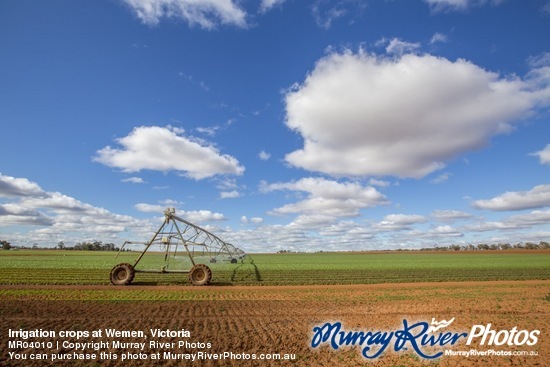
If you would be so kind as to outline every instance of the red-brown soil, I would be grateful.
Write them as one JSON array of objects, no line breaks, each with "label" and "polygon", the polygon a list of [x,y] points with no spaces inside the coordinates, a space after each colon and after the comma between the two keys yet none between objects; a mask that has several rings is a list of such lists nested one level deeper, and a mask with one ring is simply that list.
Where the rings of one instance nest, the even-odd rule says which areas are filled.
[{"label": "red-brown soil", "polygon": [[[500,281],[495,282],[423,283],[370,285],[261,287],[111,286],[0,286],[0,366],[184,366],[385,366],[550,366],[550,281]],[[169,359],[132,361],[96,360],[64,362],[17,360],[10,359],[8,352],[29,354],[52,351],[28,348],[8,349],[8,330],[54,330],[57,334],[64,330],[90,331],[108,328],[127,330],[142,330],[149,335],[149,329],[189,330],[190,338],[161,338],[153,339],[165,342],[184,340],[191,342],[211,343],[211,348],[151,349],[148,344],[151,337],[146,340],[145,354],[168,351],[175,353],[192,353],[198,350],[210,353],[291,353],[297,355],[294,361],[203,360],[195,362]],[[403,328],[403,319],[413,322],[449,319],[454,317],[455,321],[448,329],[455,332],[468,332],[474,324],[492,324],[493,330],[540,330],[537,344],[532,346],[466,346],[463,341],[449,348],[465,351],[471,349],[537,352],[537,356],[443,356],[435,360],[426,360],[417,356],[412,350],[388,351],[376,360],[367,360],[361,356],[359,347],[346,347],[336,351],[326,346],[315,349],[309,348],[313,326],[340,320],[346,330],[389,331]],[[116,295],[124,296],[128,292],[143,292],[146,300],[118,301]],[[166,300],[174,292],[186,292],[188,299],[180,301]],[[115,293],[109,300],[90,297],[94,292]],[[81,338],[78,342],[109,341],[115,340],[104,336],[100,338]],[[121,355],[129,350],[124,348],[107,348],[102,351]],[[121,340],[142,342],[143,338],[130,338]],[[66,347],[60,353],[70,353],[75,351]],[[57,341],[61,338],[27,340]],[[44,291],[52,293],[44,299]],[[77,298],[80,291],[83,299]]]}]

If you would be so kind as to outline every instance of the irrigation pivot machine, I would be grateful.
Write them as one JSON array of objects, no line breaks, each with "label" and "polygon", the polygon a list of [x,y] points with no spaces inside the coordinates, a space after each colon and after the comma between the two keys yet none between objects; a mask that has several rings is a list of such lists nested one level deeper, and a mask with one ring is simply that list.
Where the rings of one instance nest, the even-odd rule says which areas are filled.
[{"label": "irrigation pivot machine", "polygon": [[[212,233],[175,215],[175,208],[167,208],[164,212],[164,222],[149,241],[145,243],[145,247],[133,264],[121,263],[113,267],[110,274],[110,282],[115,285],[129,285],[134,279],[136,273],[178,273],[187,274],[191,284],[199,286],[210,284],[212,277],[212,271],[206,264],[198,263],[197,258],[205,259],[212,263],[223,261],[234,263],[246,256],[243,251],[224,241]],[[147,251],[155,244],[160,246],[164,255],[164,264],[161,269],[137,269],[138,265]],[[176,258],[177,252],[184,249],[191,263],[191,270],[176,270],[170,269],[170,258]],[[125,241],[118,253],[117,257],[127,244],[136,243],[129,241]]]}]

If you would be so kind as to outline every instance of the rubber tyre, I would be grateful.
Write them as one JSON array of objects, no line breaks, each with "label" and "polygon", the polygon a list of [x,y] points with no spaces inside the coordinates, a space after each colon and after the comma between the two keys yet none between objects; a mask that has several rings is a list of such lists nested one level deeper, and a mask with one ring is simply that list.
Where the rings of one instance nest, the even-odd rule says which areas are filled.
[{"label": "rubber tyre", "polygon": [[127,285],[131,284],[135,276],[135,271],[133,266],[127,263],[122,263],[115,266],[111,271],[110,276],[110,280],[113,285]]},{"label": "rubber tyre", "polygon": [[232,260],[231,258],[231,263],[234,264],[236,264],[238,262],[237,259],[233,258]]},{"label": "rubber tyre", "polygon": [[196,264],[190,271],[188,276],[190,283],[194,286],[200,286],[209,285],[212,277],[212,273],[209,267],[203,264]]}]

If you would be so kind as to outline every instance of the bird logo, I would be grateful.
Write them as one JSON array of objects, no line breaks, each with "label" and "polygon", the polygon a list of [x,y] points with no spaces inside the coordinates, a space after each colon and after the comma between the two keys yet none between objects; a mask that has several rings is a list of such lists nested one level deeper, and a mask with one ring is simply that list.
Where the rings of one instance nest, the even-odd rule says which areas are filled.
[{"label": "bird logo", "polygon": [[438,322],[435,318],[432,318],[431,327],[430,325],[426,333],[434,333],[440,329],[444,328],[450,325],[455,319],[454,316],[453,318],[447,321],[448,320],[442,320]]}]

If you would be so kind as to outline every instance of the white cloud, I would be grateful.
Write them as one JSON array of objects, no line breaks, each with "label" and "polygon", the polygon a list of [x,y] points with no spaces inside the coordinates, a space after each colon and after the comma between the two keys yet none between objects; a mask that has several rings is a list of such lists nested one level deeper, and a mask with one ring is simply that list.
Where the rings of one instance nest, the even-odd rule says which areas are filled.
[{"label": "white cloud", "polygon": [[233,190],[231,191],[226,191],[220,192],[220,199],[224,199],[237,198],[241,196],[241,195],[237,190]]},{"label": "white cloud", "polygon": [[44,233],[54,233],[65,234],[71,232],[101,237],[107,234],[117,234],[130,229],[143,229],[144,225],[141,221],[126,215],[121,215],[113,213],[103,208],[93,206],[57,192],[52,192],[48,198],[25,198],[20,201],[20,204],[25,207],[47,213],[52,219],[54,223],[51,227],[41,230]]},{"label": "white cloud", "polygon": [[538,156],[541,164],[550,164],[550,144],[548,144],[542,150],[532,153],[532,155],[537,156]]},{"label": "white cloud", "polygon": [[445,43],[448,41],[448,37],[444,34],[437,32],[431,37],[430,44],[434,44],[439,42],[444,43]]},{"label": "white cloud", "polygon": [[497,5],[503,2],[505,0],[423,0],[429,4],[431,8],[435,11],[458,11],[465,10],[471,7],[485,5],[483,4],[489,3],[493,5]]},{"label": "white cloud", "polygon": [[242,224],[249,224],[247,223],[260,224],[264,222],[263,218],[259,217],[255,217],[247,218],[246,216],[242,216],[240,220]]},{"label": "white cloud", "polygon": [[216,188],[220,190],[226,190],[237,189],[238,187],[237,181],[234,178],[230,177],[223,177],[216,180]]},{"label": "white cloud", "polygon": [[462,232],[448,225],[443,225],[445,226],[438,226],[431,230],[427,231],[426,235],[429,237],[441,238],[442,237],[446,238],[449,237],[463,237],[464,235]]},{"label": "white cloud", "polygon": [[288,225],[305,230],[312,231],[323,230],[321,229],[332,224],[333,224],[335,220],[335,216],[330,214],[321,214],[311,213],[299,215]]},{"label": "white cloud", "polygon": [[[300,215],[290,223],[282,225],[274,225],[242,226],[240,230],[234,231],[227,227],[217,229],[219,235],[235,244],[246,244],[246,251],[275,251],[279,249],[288,249],[307,251],[361,250],[434,247],[434,245],[447,246],[451,244],[514,242],[530,240],[536,242],[547,239],[550,210],[533,212],[510,217],[500,222],[489,222],[480,218],[478,223],[469,223],[476,219],[466,212],[450,211],[436,211],[429,217],[412,214],[394,214],[386,216],[379,222],[357,222],[353,220],[341,220],[321,213]],[[468,226],[456,227],[449,223],[460,219],[469,219]],[[431,221],[436,215],[440,218],[436,221],[449,222],[441,224]],[[240,223],[247,224],[251,221],[243,216]]]},{"label": "white cloud", "polygon": [[18,244],[26,244],[43,241],[50,244],[54,244],[61,239],[66,239],[70,236],[77,241],[86,240],[90,238],[108,238],[128,230],[141,230],[147,226],[143,222],[129,216],[116,214],[104,209],[80,201],[74,198],[58,192],[48,192],[44,190],[36,183],[32,182],[25,178],[16,178],[8,176],[0,175],[0,196],[7,198],[12,202],[0,204],[0,223],[4,226],[40,226],[45,227],[30,231],[23,236],[17,238]]},{"label": "white cloud", "polygon": [[[542,229],[550,223],[550,210],[536,210],[529,213],[511,216],[500,221],[493,221],[491,222],[485,221],[463,227],[465,231],[476,232],[501,231],[506,231],[526,229],[538,226],[542,226]],[[518,236],[518,240],[524,241],[526,239],[521,236]],[[529,236],[533,234],[525,233],[523,234]],[[507,241],[511,241],[509,238]]]},{"label": "white cloud", "polygon": [[268,153],[263,150],[258,154],[258,157],[262,160],[268,160],[271,156],[272,155]]},{"label": "white cloud", "polygon": [[366,2],[359,0],[316,0],[312,6],[312,14],[317,25],[325,29],[328,29],[332,27],[334,21],[345,17],[361,15],[366,6]]},{"label": "white cloud", "polygon": [[27,197],[21,198],[20,202],[24,207],[35,209],[44,208],[62,214],[79,214],[83,212],[93,211],[95,208],[72,197],[56,192],[50,192],[47,197]]},{"label": "white cloud", "polygon": [[392,38],[389,42],[386,48],[386,52],[389,54],[400,55],[407,53],[412,53],[420,48],[420,43],[413,43],[400,40],[396,38]]},{"label": "white cloud", "polygon": [[390,186],[390,182],[388,181],[371,178],[370,180],[369,178],[369,184],[373,186],[386,187]]},{"label": "white cloud", "polygon": [[506,231],[515,229],[519,228],[516,225],[502,222],[485,221],[487,222],[482,222],[470,225],[464,227],[465,230],[472,232],[479,232],[502,231]]},{"label": "white cloud", "polygon": [[275,214],[282,214],[297,213],[311,215],[320,215],[334,217],[351,217],[359,215],[359,210],[365,208],[389,203],[385,196],[372,187],[364,187],[358,183],[354,182],[344,182],[342,183],[321,178],[303,178],[298,181],[294,182],[268,184],[264,183],[260,186],[261,191],[266,192],[278,190],[288,190],[309,193],[308,197],[304,200],[277,208],[272,211]]},{"label": "white cloud", "polygon": [[164,205],[165,209],[167,207],[176,207],[184,204],[185,203],[175,200],[169,199],[165,199],[158,202],[163,205]]},{"label": "white cloud", "polygon": [[267,12],[274,8],[274,7],[279,6],[285,2],[287,0],[262,0],[260,6],[260,12],[263,13]]},{"label": "white cloud", "polygon": [[425,2],[429,4],[434,10],[462,10],[466,9],[471,2],[471,0],[425,0]]},{"label": "white cloud", "polygon": [[55,223],[53,219],[45,214],[37,210],[28,208],[14,203],[10,203],[6,204],[0,204],[0,226],[20,225],[41,226],[50,226]]},{"label": "white cloud", "polygon": [[191,178],[198,180],[220,174],[230,174],[239,175],[243,173],[244,169],[234,157],[220,153],[213,145],[202,145],[198,142],[182,135],[184,130],[171,127],[144,126],[135,128],[128,136],[116,140],[122,148],[113,148],[109,146],[97,151],[94,160],[108,166],[119,168],[126,172],[137,172],[143,169],[155,170],[164,172],[171,171],[178,171]]},{"label": "white cloud", "polygon": [[259,224],[264,222],[263,218],[259,217],[252,217],[251,219],[250,217],[250,222],[254,223],[255,224]]},{"label": "white cloud", "polygon": [[550,222],[550,210],[535,210],[529,213],[517,215],[512,216],[507,219],[507,222],[515,224],[519,227],[531,226],[542,225],[548,225]]},{"label": "white cloud", "polygon": [[468,219],[472,217],[472,215],[468,213],[462,211],[450,210],[434,210],[432,213],[433,218],[438,221],[445,222],[455,222],[453,221],[464,219]]},{"label": "white cloud", "polygon": [[225,221],[226,219],[224,215],[220,213],[214,212],[207,210],[199,210],[195,211],[181,211],[175,214],[191,222],[200,224],[200,223],[216,221]]},{"label": "white cloud", "polygon": [[429,182],[435,184],[440,184],[444,183],[448,181],[452,174],[448,172],[444,172],[433,179]]},{"label": "white cloud", "polygon": [[377,223],[373,227],[374,229],[384,231],[404,230],[411,229],[412,225],[426,222],[426,218],[424,216],[412,214],[413,215],[399,214],[391,214],[386,216],[383,220]]},{"label": "white cloud", "polygon": [[534,86],[546,92],[545,96],[546,100],[546,105],[550,105],[550,93],[548,93],[548,89],[550,89],[550,52],[545,52],[541,54],[531,57],[527,59],[528,64],[531,69],[527,75],[526,79]]},{"label": "white cloud", "polygon": [[312,13],[317,24],[319,26],[325,29],[331,28],[333,22],[337,19],[342,17],[347,14],[347,10],[344,8],[336,6],[329,9],[324,10],[320,8],[321,1],[317,1],[312,8]]},{"label": "white cloud", "polygon": [[219,128],[221,127],[217,126],[212,126],[210,127],[197,127],[196,130],[201,133],[211,136],[214,136]]},{"label": "white cloud", "polygon": [[235,179],[230,177],[225,177],[216,180],[216,187],[220,192],[220,199],[236,198],[243,196],[239,190],[241,188],[245,188],[245,186],[240,187]]},{"label": "white cloud", "polygon": [[540,208],[547,206],[550,206],[550,185],[539,185],[528,191],[518,192],[507,192],[494,198],[486,200],[476,200],[472,206],[478,209],[483,209],[497,211],[510,211],[527,209]]},{"label": "white cloud", "polygon": [[139,203],[134,205],[135,209],[141,212],[148,213],[162,214],[166,207],[167,206],[143,203]]},{"label": "white cloud", "polygon": [[123,182],[130,183],[134,183],[138,184],[145,183],[145,182],[142,178],[138,177],[130,177],[120,180]]},{"label": "white cloud", "polygon": [[[446,245],[454,243],[455,239],[469,236],[463,241],[490,242],[539,241],[547,238],[550,210],[538,210],[508,217],[498,221],[478,220],[468,213],[451,210],[436,210],[426,217],[418,214],[390,214],[379,220],[348,219],[357,215],[361,209],[387,203],[386,198],[374,189],[355,182],[340,182],[319,178],[307,178],[294,182],[268,184],[264,182],[259,188],[264,192],[280,190],[290,191],[289,197],[294,197],[296,202],[274,210],[275,214],[298,214],[295,218],[288,224],[266,225],[261,217],[241,217],[242,228],[238,231],[218,224],[227,219],[223,214],[206,210],[182,210],[183,202],[163,199],[155,204],[139,203],[134,206],[137,210],[153,214],[155,219],[139,220],[129,216],[116,214],[104,209],[83,202],[58,192],[47,192],[37,184],[26,179],[0,176],[3,197],[0,206],[0,226],[11,228],[6,233],[9,241],[17,245],[37,243],[52,246],[63,240],[68,245],[87,240],[98,240],[122,243],[121,236],[125,239],[147,239],[158,227],[162,213],[166,207],[176,207],[178,216],[202,226],[246,251],[275,251],[279,249],[292,249],[301,251],[334,250],[383,249],[404,247],[409,248],[429,247],[435,244]],[[25,232],[15,233],[10,226],[31,228]],[[466,226],[457,228],[451,223],[468,219]],[[537,187],[528,192],[539,191]]]},{"label": "white cloud", "polygon": [[162,18],[171,18],[180,19],[186,22],[191,26],[197,25],[202,28],[207,29],[214,29],[220,24],[233,25],[241,28],[246,27],[246,12],[236,3],[232,0],[203,0],[199,1],[191,0],[121,0],[125,3],[133,10],[135,14],[144,24],[151,25],[156,25],[160,22]]},{"label": "white cloud", "polygon": [[399,58],[385,58],[360,52],[346,51],[342,53],[332,53],[321,59],[302,84],[296,86],[286,94],[286,124],[304,137],[304,147],[286,155],[285,160],[294,166],[337,176],[393,176],[419,178],[444,167],[445,162],[459,155],[485,146],[494,135],[511,131],[514,122],[529,114],[539,105],[547,101],[550,89],[518,78],[503,78],[464,60],[453,61],[429,55],[404,55]]},{"label": "white cloud", "polygon": [[390,214],[385,216],[383,221],[380,223],[389,223],[393,225],[402,226],[407,226],[418,223],[422,223],[426,221],[426,219],[424,216],[415,214]]},{"label": "white cloud", "polygon": [[162,201],[161,205],[142,203],[135,204],[134,206],[136,210],[146,213],[162,214],[167,207],[176,207],[176,216],[180,217],[194,223],[200,223],[216,221],[222,221],[227,220],[223,214],[214,212],[207,210],[202,210],[190,211],[182,210],[177,208],[177,204],[181,204],[179,202],[171,201]]},{"label": "white cloud", "polygon": [[32,182],[25,178],[17,178],[9,176],[4,175],[0,173],[0,197],[5,197],[9,198],[14,197],[45,197],[49,195],[41,189],[38,184]]}]

